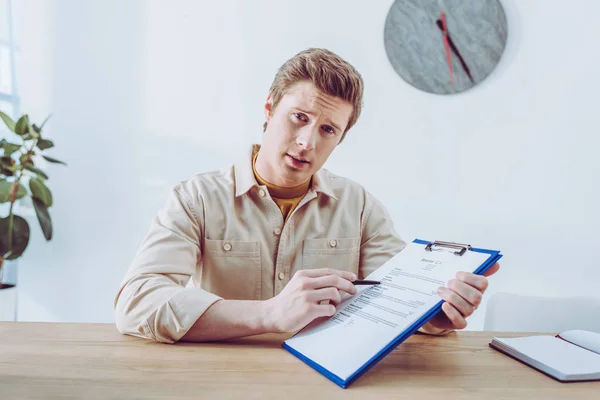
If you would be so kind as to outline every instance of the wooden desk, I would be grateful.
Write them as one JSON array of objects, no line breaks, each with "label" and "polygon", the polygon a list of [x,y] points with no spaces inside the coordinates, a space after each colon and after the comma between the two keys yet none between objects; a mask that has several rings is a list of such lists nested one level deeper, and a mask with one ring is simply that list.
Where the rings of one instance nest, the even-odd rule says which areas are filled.
[{"label": "wooden desk", "polygon": [[0,399],[41,398],[125,399],[130,398],[195,399],[217,398],[234,399],[315,399],[319,398],[402,399],[458,398],[463,399],[551,399],[600,399],[600,382],[560,383],[488,347],[489,342],[494,334],[489,332],[461,332],[442,337],[414,335],[347,389],[340,388],[280,347],[285,336],[265,335],[222,343],[200,344],[183,343],[174,345],[160,344],[119,334],[113,324],[57,324],[21,323],[0,323]]}]

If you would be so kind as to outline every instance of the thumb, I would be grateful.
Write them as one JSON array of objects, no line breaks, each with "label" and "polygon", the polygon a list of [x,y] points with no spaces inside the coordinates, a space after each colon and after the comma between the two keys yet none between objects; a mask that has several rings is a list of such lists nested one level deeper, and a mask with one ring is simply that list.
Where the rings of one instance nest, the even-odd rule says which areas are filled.
[{"label": "thumb", "polygon": [[486,271],[483,275],[483,276],[488,277],[494,274],[498,271],[500,267],[499,263],[496,263]]}]

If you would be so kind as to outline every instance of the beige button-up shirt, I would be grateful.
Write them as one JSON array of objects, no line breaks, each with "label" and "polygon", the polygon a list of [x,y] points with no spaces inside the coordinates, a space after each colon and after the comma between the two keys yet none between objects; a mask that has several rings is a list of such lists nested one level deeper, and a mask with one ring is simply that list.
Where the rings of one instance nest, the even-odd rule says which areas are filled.
[{"label": "beige button-up shirt", "polygon": [[260,147],[255,144],[244,158],[234,165],[224,169],[197,175],[173,188],[164,206],[159,210],[124,279],[115,300],[116,322],[118,329],[123,333],[169,343],[179,340],[214,301],[221,299],[263,300],[278,295],[297,270],[327,267],[355,272],[360,278],[368,275],[404,248],[406,244],[395,232],[390,217],[382,204],[358,184],[322,169],[314,175],[312,186],[285,223],[281,211],[271,198],[266,187],[257,184],[252,168],[252,156]]}]

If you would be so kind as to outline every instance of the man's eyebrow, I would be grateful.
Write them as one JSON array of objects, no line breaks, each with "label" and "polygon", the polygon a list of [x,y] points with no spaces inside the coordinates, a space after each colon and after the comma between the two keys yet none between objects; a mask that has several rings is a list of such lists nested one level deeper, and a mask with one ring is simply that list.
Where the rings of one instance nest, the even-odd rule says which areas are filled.
[{"label": "man's eyebrow", "polygon": [[[326,120],[327,123],[333,126],[336,130],[341,131],[341,127],[340,129],[339,126],[333,122],[329,120]],[[305,110],[299,107],[296,107],[297,110],[310,115],[314,115],[314,113]]]}]

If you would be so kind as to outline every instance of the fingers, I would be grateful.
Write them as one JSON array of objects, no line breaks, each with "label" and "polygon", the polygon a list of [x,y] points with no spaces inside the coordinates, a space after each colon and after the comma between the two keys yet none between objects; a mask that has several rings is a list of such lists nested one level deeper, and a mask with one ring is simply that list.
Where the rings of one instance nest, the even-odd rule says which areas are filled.
[{"label": "fingers", "polygon": [[319,302],[327,300],[331,301],[337,304],[341,302],[341,295],[338,289],[334,287],[326,287],[324,288],[318,289],[307,292],[307,300],[311,302]]},{"label": "fingers", "polygon": [[329,317],[335,314],[336,310],[336,306],[329,304],[318,304],[320,305],[315,305],[313,309],[314,311],[314,318],[325,317]]},{"label": "fingers", "polygon": [[447,302],[442,303],[442,309],[452,324],[456,329],[463,329],[467,326],[467,322],[457,309]]},{"label": "fingers", "polygon": [[499,269],[499,264],[495,263],[492,267],[490,267],[484,276],[465,272],[458,272],[455,279],[448,282],[448,288],[442,287],[438,289],[438,293],[445,302],[442,305],[442,309],[448,319],[456,329],[463,329],[468,325],[465,318],[473,314],[473,313],[481,303],[482,297],[488,286],[487,276],[494,275]]},{"label": "fingers", "polygon": [[307,284],[309,288],[316,289],[331,287],[336,288],[345,292],[351,295],[355,295],[357,291],[353,283],[341,276],[333,275],[329,275],[327,276],[323,276],[312,279],[309,280]]},{"label": "fingers", "polygon": [[462,281],[455,279],[448,282],[448,289],[449,289],[457,294],[471,305],[477,308],[480,304],[482,300],[482,292],[470,285]]},{"label": "fingers", "polygon": [[301,270],[297,272],[297,275],[304,276],[312,278],[316,278],[331,275],[336,275],[341,277],[347,280],[352,281],[356,280],[357,278],[356,274],[348,271],[339,270],[328,268],[323,268],[321,269],[313,269]]},{"label": "fingers", "polygon": [[487,277],[492,275],[496,273],[499,269],[500,267],[499,263],[496,263],[486,271],[483,275],[483,276]]},{"label": "fingers", "polygon": [[471,315],[475,311],[476,307],[470,303],[453,290],[446,288],[440,288],[438,291],[439,296],[448,303],[452,305],[454,308],[460,312],[462,316],[467,317]]},{"label": "fingers", "polygon": [[482,293],[487,289],[488,285],[488,281],[486,277],[480,275],[464,272],[458,272],[456,275],[457,279],[477,289]]}]

